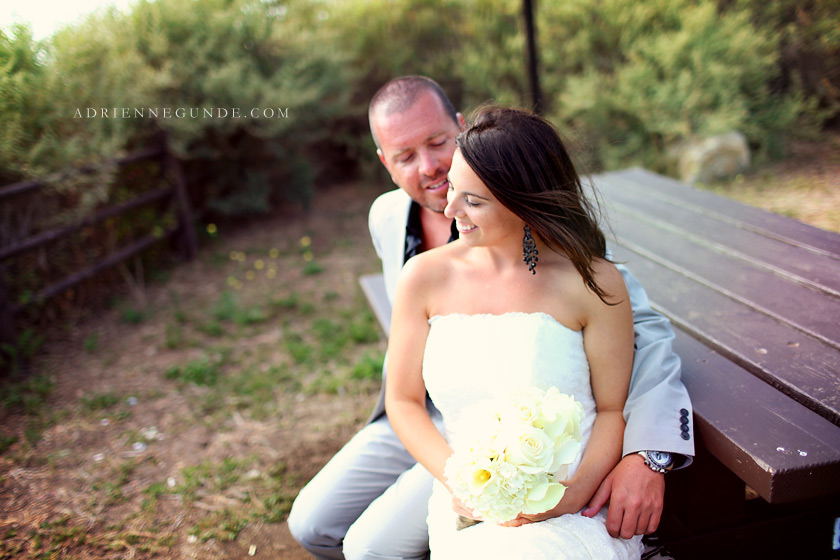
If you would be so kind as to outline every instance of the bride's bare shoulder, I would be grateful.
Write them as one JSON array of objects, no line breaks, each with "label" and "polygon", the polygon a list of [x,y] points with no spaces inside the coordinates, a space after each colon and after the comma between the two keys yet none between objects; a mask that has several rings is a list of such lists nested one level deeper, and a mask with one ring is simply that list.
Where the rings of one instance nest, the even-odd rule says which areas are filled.
[{"label": "bride's bare shoulder", "polygon": [[450,244],[421,253],[413,257],[406,262],[400,275],[400,282],[415,290],[423,288],[424,290],[432,287],[439,286],[451,275],[453,259],[459,254],[459,248],[457,243]]}]

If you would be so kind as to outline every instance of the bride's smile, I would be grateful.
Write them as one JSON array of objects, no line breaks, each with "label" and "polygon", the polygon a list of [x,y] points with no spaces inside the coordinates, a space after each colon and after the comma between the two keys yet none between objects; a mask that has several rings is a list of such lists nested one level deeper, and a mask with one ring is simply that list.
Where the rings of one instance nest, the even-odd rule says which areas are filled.
[{"label": "bride's smile", "polygon": [[465,224],[465,223],[456,218],[455,220],[457,228],[460,234],[467,234],[473,230],[477,229],[477,226],[469,224]]},{"label": "bride's smile", "polygon": [[471,245],[489,246],[504,243],[516,247],[516,252],[521,251],[521,234],[523,223],[516,215],[500,203],[462,157],[459,150],[455,150],[449,175],[449,183],[447,197],[447,205],[444,211],[445,216],[455,220],[456,227],[464,240]]}]

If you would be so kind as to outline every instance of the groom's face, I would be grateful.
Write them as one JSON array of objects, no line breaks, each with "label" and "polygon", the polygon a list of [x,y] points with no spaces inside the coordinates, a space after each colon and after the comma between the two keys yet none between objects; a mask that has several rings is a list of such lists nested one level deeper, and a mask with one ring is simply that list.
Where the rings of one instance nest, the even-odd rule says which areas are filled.
[{"label": "groom's face", "polygon": [[440,100],[432,92],[422,92],[407,110],[388,114],[384,109],[374,116],[372,123],[380,143],[378,154],[395,184],[401,188],[421,206],[442,213],[447,203],[446,197],[448,188],[447,174],[450,168],[455,147],[454,139],[464,126],[463,117],[458,113],[458,124],[446,113]]}]

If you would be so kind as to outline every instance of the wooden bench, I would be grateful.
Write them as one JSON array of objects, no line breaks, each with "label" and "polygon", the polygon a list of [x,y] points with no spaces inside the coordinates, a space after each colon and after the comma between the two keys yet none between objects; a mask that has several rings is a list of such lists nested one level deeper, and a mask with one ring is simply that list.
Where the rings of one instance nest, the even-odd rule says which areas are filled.
[{"label": "wooden bench", "polygon": [[[666,509],[658,532],[675,558],[750,557],[840,558],[840,340],[840,236],[718,196],[638,168],[593,176],[614,235],[609,242],[616,260],[625,263],[644,286],[655,308],[670,318],[675,328],[675,350],[682,360],[682,378],[693,400],[697,456],[691,468],[667,474]],[[391,311],[380,276],[366,276],[360,282],[387,334]]]}]

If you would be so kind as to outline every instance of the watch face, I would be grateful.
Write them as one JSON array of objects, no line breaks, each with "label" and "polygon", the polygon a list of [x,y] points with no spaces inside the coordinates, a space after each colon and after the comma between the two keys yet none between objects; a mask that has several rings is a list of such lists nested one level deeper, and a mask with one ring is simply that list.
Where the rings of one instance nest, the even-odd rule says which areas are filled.
[{"label": "watch face", "polygon": [[659,466],[663,468],[667,467],[671,464],[672,460],[670,452],[650,451],[648,455],[650,460]]}]

